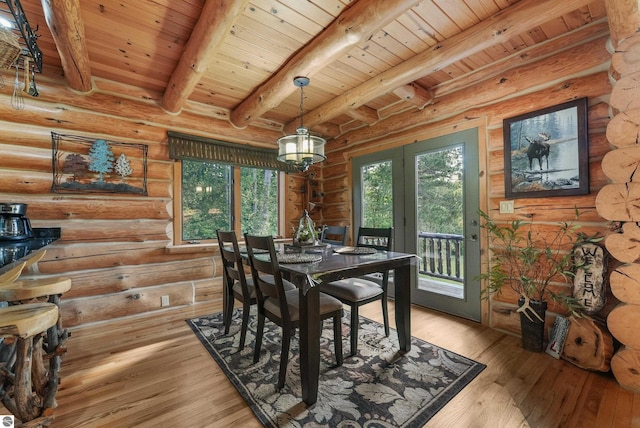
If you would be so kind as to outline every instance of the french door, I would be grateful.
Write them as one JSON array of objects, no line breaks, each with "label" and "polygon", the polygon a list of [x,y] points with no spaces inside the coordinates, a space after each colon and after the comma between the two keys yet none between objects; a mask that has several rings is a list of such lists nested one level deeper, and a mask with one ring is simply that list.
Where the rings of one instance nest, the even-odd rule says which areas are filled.
[{"label": "french door", "polygon": [[412,303],[471,319],[480,322],[480,284],[477,278],[480,272],[479,218],[478,141],[477,129],[470,129],[386,151],[353,158],[354,205],[354,233],[359,226],[374,227],[394,227],[394,246],[397,251],[417,254],[419,259],[416,269],[417,280],[412,287]]}]

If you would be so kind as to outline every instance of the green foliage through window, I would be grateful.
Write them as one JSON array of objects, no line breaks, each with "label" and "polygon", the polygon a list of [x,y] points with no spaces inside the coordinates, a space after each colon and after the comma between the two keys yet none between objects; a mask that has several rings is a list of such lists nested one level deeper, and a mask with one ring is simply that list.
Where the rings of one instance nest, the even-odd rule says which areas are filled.
[{"label": "green foliage through window", "polygon": [[242,167],[241,172],[241,222],[243,232],[264,236],[270,235],[273,236],[278,235],[278,172],[274,170],[270,170]]},{"label": "green foliage through window", "polygon": [[424,153],[416,157],[417,196],[418,232],[457,234],[463,234],[463,159],[462,146],[457,146],[452,148]]},{"label": "green foliage through window", "polygon": [[209,162],[182,161],[182,206],[183,224],[182,237],[185,241],[209,239],[215,239],[217,229],[230,230],[232,223],[232,166]]},{"label": "green foliage through window", "polygon": [[[430,233],[463,234],[463,146],[455,146],[449,149],[430,151],[416,156],[416,173],[417,231]],[[362,187],[362,225],[366,227],[393,227],[393,204],[392,161],[388,160],[369,164],[362,166],[360,171]]]},{"label": "green foliage through window", "polygon": [[182,160],[182,213],[183,217],[182,240],[187,241],[215,239],[217,229],[230,230],[234,229],[233,208],[235,198],[240,198],[241,211],[240,216],[241,229],[238,234],[246,232],[264,235],[278,235],[278,171],[240,167],[241,183],[233,184],[233,166],[219,163]]},{"label": "green foliage through window", "polygon": [[362,196],[362,226],[367,227],[381,228],[393,226],[393,207],[392,184],[392,161],[385,161],[363,166],[361,170]]}]

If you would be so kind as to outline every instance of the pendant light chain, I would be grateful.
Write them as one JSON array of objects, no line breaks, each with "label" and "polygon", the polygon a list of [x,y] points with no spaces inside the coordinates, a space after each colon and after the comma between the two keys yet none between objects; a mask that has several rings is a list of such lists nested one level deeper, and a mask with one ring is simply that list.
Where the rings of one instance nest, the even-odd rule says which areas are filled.
[{"label": "pendant light chain", "polygon": [[300,88],[300,94],[301,92],[300,99],[300,127],[303,128],[304,128],[303,118],[304,114],[303,110],[304,90],[304,85],[301,85]]}]

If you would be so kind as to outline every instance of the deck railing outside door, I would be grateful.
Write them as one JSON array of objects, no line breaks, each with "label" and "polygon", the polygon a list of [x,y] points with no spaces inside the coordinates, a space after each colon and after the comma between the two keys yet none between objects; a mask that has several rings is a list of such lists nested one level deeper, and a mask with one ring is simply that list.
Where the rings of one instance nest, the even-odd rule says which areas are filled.
[{"label": "deck railing outside door", "polygon": [[463,235],[435,233],[419,232],[418,237],[418,255],[420,259],[419,272],[421,274],[463,283],[462,263],[463,247]]}]

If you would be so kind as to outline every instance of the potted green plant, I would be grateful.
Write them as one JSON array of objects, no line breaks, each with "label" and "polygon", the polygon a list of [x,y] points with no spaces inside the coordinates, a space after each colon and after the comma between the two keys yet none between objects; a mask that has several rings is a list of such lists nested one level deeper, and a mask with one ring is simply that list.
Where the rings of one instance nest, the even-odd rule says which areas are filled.
[{"label": "potted green plant", "polygon": [[[482,292],[482,297],[488,299],[491,295],[501,293],[504,287],[510,287],[519,297],[517,312],[520,314],[522,341],[524,349],[540,352],[543,348],[545,315],[549,299],[560,303],[572,314],[579,315],[581,311],[581,304],[571,296],[570,292],[556,292],[549,286],[554,282],[567,282],[572,278],[575,267],[570,249],[580,242],[596,242],[602,238],[588,237],[577,232],[579,226],[565,222],[558,223],[554,231],[534,236],[531,223],[518,220],[500,224],[493,220],[485,213],[480,210],[480,215],[483,220],[482,226],[488,233],[491,254],[488,270],[480,275],[480,279],[488,281]],[[576,218],[580,215],[576,209]]]}]

